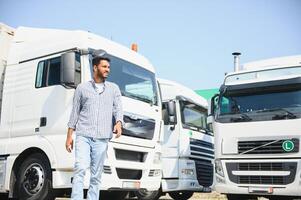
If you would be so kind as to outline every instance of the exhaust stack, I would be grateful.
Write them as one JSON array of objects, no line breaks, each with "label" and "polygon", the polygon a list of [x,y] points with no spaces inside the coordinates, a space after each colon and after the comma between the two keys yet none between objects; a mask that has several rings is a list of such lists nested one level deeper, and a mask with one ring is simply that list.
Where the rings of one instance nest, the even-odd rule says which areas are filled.
[{"label": "exhaust stack", "polygon": [[240,70],[240,64],[239,61],[240,63],[240,58],[238,57],[242,54],[239,52],[233,52],[232,54],[234,57],[234,72],[236,72]]}]

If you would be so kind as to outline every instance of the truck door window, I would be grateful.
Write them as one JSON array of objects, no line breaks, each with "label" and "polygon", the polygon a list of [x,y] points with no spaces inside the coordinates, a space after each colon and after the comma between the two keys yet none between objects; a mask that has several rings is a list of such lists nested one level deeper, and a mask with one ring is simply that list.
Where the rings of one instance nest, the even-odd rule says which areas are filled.
[{"label": "truck door window", "polygon": [[49,59],[41,61],[38,64],[38,66],[36,78],[36,88],[47,87],[47,86],[58,85],[60,82],[60,57],[56,57],[56,58]]},{"label": "truck door window", "polygon": [[56,85],[60,84],[60,58],[53,58],[55,59],[50,59],[48,63],[49,67],[48,65],[48,85],[46,86]]},{"label": "truck door window", "polygon": [[[57,57],[53,58],[41,61],[38,64],[37,70],[35,87],[38,88],[56,85],[60,85],[60,75],[61,61],[61,57]],[[76,68],[75,73],[76,84],[77,86],[80,82],[80,78],[81,70]],[[80,55],[76,53],[76,61],[77,59],[80,63]]]},{"label": "truck door window", "polygon": [[[36,79],[36,88],[44,87],[46,79],[45,75],[46,75],[44,66],[45,62],[43,61],[44,62],[39,62],[38,65]],[[44,84],[43,82],[44,80]]]}]

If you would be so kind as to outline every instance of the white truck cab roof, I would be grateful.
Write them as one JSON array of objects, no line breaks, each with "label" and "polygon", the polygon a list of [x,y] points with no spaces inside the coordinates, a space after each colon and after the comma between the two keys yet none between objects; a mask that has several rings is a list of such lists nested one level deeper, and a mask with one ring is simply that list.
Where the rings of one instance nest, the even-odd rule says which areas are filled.
[{"label": "white truck cab roof", "polygon": [[301,75],[301,55],[296,55],[294,56],[280,57],[263,60],[252,62],[247,63],[243,65],[241,70],[237,72],[232,72],[227,74],[225,78],[224,85],[233,85],[250,83],[267,81],[278,80],[293,78],[300,77]]},{"label": "white truck cab roof", "polygon": [[56,53],[61,51],[65,51],[69,49],[76,48],[80,48],[85,49],[89,48],[98,49],[103,49],[108,53],[143,67],[150,71],[154,72],[154,68],[151,64],[145,57],[134,51],[113,41],[107,39],[92,33],[86,31],[74,30],[45,29],[38,28],[18,27],[15,31],[15,35],[13,39],[11,49],[15,49],[9,56],[8,61],[8,65],[17,63],[38,57],[47,55],[51,53],[51,52]]},{"label": "white truck cab roof", "polygon": [[158,80],[161,88],[162,97],[162,101],[167,101],[175,98],[180,95],[181,96],[191,100],[195,103],[205,108],[209,107],[208,106],[207,100],[204,98],[195,93],[193,90],[178,83],[168,80],[159,78]]}]

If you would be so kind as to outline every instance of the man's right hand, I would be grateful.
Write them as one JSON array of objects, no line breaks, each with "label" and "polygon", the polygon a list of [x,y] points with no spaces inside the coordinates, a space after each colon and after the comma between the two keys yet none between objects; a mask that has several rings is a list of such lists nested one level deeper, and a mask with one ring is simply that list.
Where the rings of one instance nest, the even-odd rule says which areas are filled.
[{"label": "man's right hand", "polygon": [[70,136],[68,135],[67,137],[65,146],[67,151],[68,151],[70,154],[73,148],[73,140],[72,136]]},{"label": "man's right hand", "polygon": [[73,140],[72,135],[74,130],[71,128],[68,129],[67,137],[65,145],[66,150],[67,150],[70,154],[73,149]]}]

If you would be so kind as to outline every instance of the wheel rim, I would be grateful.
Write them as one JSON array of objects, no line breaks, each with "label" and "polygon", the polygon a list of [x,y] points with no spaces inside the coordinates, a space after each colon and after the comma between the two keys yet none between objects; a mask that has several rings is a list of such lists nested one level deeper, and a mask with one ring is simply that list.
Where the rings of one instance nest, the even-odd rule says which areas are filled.
[{"label": "wheel rim", "polygon": [[24,172],[24,179],[23,184],[22,184],[24,189],[28,194],[33,195],[39,192],[42,188],[44,184],[45,176],[44,170],[43,169],[41,165],[37,163],[34,163],[29,166],[28,166]]}]

